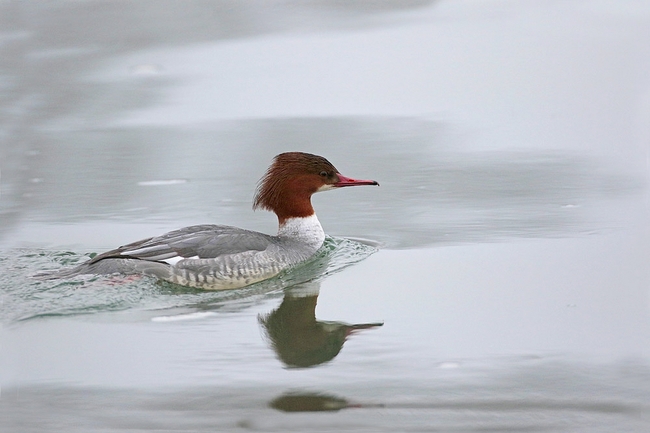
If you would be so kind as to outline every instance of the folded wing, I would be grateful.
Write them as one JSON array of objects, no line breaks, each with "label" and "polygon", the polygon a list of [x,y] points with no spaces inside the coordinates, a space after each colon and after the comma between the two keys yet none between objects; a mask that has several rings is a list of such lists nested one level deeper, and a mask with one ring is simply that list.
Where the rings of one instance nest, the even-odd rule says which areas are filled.
[{"label": "folded wing", "polygon": [[94,258],[86,264],[92,264],[108,258],[128,258],[152,261],[163,261],[176,258],[198,258],[202,259],[213,258],[223,255],[234,254],[249,251],[264,251],[275,242],[273,236],[229,226],[217,225],[196,225],[169,232],[160,236],[144,239],[101,254]]}]

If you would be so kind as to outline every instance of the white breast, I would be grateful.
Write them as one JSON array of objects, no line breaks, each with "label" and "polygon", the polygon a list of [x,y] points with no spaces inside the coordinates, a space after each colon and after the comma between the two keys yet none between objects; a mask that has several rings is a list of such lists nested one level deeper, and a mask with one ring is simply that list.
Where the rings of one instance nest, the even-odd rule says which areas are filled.
[{"label": "white breast", "polygon": [[307,245],[316,251],[321,247],[325,239],[325,234],[321,225],[316,215],[314,215],[307,217],[291,218],[286,220],[284,224],[278,229],[278,237],[283,238],[287,238],[298,241]]}]

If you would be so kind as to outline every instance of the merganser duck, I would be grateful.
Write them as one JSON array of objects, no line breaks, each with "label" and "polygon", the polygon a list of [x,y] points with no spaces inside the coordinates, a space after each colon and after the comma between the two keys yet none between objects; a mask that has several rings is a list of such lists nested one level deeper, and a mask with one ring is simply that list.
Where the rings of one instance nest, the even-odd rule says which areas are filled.
[{"label": "merganser duck", "polygon": [[275,276],[284,271],[309,259],[321,248],[325,239],[325,234],[311,204],[311,197],[314,193],[342,187],[380,184],[373,180],[359,180],[345,177],[326,159],[320,156],[299,152],[290,152],[277,155],[258,185],[254,200],[253,209],[262,208],[273,212],[277,215],[279,225],[278,234],[274,236],[224,225],[196,225],[169,232],[160,236],[144,239],[101,254],[74,268],[35,276],[40,279],[64,278],[84,274],[137,274],[151,276],[180,285],[213,290],[220,290],[240,288]]}]

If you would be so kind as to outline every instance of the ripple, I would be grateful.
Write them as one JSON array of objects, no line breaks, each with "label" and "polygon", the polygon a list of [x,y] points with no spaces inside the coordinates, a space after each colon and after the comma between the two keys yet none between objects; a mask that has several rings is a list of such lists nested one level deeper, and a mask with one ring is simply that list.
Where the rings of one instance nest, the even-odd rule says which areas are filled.
[{"label": "ripple", "polygon": [[136,184],[139,186],[162,186],[175,185],[187,183],[187,179],[164,179],[162,180],[158,180],[140,181]]},{"label": "ripple", "polygon": [[[205,313],[239,311],[271,297],[278,297],[284,289],[304,282],[320,280],[366,258],[378,250],[375,246],[349,239],[327,237],[323,246],[312,259],[271,279],[240,289],[216,292],[190,288],[139,276],[103,276],[87,275],[64,280],[35,281],[31,276],[45,269],[73,266],[92,257],[95,253],[83,254],[67,251],[48,251],[23,249],[4,251],[0,257],[0,286],[5,288],[0,294],[0,321],[6,324],[43,317],[84,315],[126,310],[153,311],[180,309],[173,317],[198,318]],[[160,317],[155,317],[150,320],[170,320]]]}]

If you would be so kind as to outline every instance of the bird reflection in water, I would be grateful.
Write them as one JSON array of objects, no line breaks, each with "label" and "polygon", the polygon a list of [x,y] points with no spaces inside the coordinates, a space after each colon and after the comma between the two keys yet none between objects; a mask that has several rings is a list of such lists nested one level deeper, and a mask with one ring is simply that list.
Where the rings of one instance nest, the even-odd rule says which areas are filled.
[{"label": "bird reflection in water", "polygon": [[325,394],[317,393],[298,393],[292,392],[278,397],[269,402],[269,406],[275,409],[285,412],[306,412],[329,411],[336,411],[347,408],[362,407],[360,404],[352,404],[347,400],[343,398]]},{"label": "bird reflection in water", "polygon": [[348,336],[360,330],[378,327],[384,323],[347,324],[342,322],[326,321],[317,321],[315,313],[320,282],[310,282],[297,285],[286,291],[281,305],[276,309],[265,315],[260,315],[258,319],[264,333],[273,349],[282,363],[288,368],[303,368],[315,366],[329,361],[337,356]]}]

